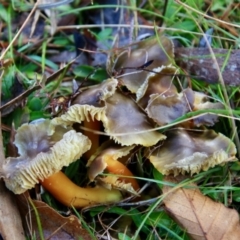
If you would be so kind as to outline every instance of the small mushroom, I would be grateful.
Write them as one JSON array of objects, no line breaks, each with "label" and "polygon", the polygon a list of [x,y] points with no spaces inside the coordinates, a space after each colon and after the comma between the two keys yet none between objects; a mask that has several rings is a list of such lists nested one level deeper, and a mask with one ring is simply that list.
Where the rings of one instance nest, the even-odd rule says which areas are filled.
[{"label": "small mushroom", "polygon": [[149,73],[140,68],[152,60],[152,63],[147,67],[150,71],[154,68],[168,65],[172,62],[174,57],[173,44],[171,40],[165,36],[158,34],[158,36],[151,37],[146,39],[114,51],[112,53],[109,57],[109,60],[107,64],[107,68],[110,75],[114,72],[119,73],[120,76],[118,78],[132,93],[136,93],[145,80],[148,74]]},{"label": "small mushroom", "polygon": [[163,142],[163,144],[150,153],[148,158],[158,171],[165,175],[174,174],[174,175],[183,174],[186,172],[191,174],[198,173],[202,170],[205,171],[212,167],[216,165],[225,163],[229,161],[234,161],[236,153],[236,148],[233,142],[225,136],[220,133],[217,133],[212,130],[206,130],[202,131],[198,130],[189,130],[189,131],[182,129],[175,130],[173,129],[167,132],[167,140]]},{"label": "small mushroom", "polygon": [[91,144],[90,140],[85,136],[73,130],[69,127],[65,128],[61,126],[54,126],[50,120],[42,120],[27,124],[22,125],[17,131],[14,142],[20,155],[19,157],[8,157],[1,170],[1,175],[4,179],[7,187],[16,194],[20,194],[33,187],[39,182],[60,202],[67,206],[82,207],[98,203],[103,203],[119,201],[122,198],[120,192],[116,190],[109,190],[101,187],[89,188],[82,188],[76,185],[67,178],[60,170],[65,166],[66,166],[80,158],[82,154],[90,148]]},{"label": "small mushroom", "polygon": [[130,154],[130,151],[136,146],[130,146],[124,147],[117,145],[112,141],[108,141],[103,144],[98,150],[95,155],[92,156],[89,160],[87,166],[89,166],[88,175],[89,178],[92,182],[100,174],[105,170],[109,173],[113,174],[118,176],[108,176],[100,179],[106,183],[108,183],[114,187],[123,188],[131,192],[139,190],[139,186],[137,181],[134,176],[131,172],[120,160],[121,158]]},{"label": "small mushroom", "polygon": [[[220,102],[210,102],[208,101],[208,97],[206,94],[199,92],[194,91],[189,88],[183,91],[186,97],[191,105],[192,111],[204,110],[211,109],[223,109],[224,107],[224,105]],[[197,127],[205,125],[206,126],[213,126],[218,119],[218,116],[213,114],[208,114],[208,113],[203,116],[198,117],[194,119],[193,120],[193,125]]]},{"label": "small mushroom", "polygon": [[173,65],[169,65],[167,66],[163,66],[156,68],[153,69],[153,72],[148,73],[148,74],[145,81],[144,82],[139,88],[136,94],[136,99],[138,103],[142,108],[146,108],[146,107],[151,96],[151,95],[156,94],[164,96],[164,97],[171,96],[178,93],[177,89],[173,83],[173,78],[177,71],[176,67],[172,66]]}]

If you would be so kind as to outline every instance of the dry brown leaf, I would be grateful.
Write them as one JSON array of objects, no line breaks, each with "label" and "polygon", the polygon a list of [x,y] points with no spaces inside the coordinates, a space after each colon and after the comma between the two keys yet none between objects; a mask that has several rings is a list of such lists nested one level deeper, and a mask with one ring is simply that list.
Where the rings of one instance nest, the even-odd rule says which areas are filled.
[{"label": "dry brown leaf", "polygon": [[[196,185],[193,184],[190,186],[194,188],[179,188],[173,191],[172,192],[172,187],[164,186],[163,193],[168,195],[164,199],[164,203],[167,211],[186,231],[190,235],[191,239],[198,240],[240,240],[240,230],[239,217],[237,211],[226,207],[223,204],[215,202],[200,192]],[[176,183],[180,179],[172,176],[167,176],[169,177],[165,177],[165,181],[172,182]]]},{"label": "dry brown leaf", "polygon": [[[68,217],[64,217],[58,213],[52,208],[45,203],[37,200],[32,200],[32,201],[38,213],[42,228],[44,239],[59,240],[73,240],[77,239],[90,240],[92,239],[88,232],[84,229],[83,229],[79,220],[76,216],[72,215]],[[20,207],[22,220],[25,226],[25,229],[29,237],[34,235],[36,235],[36,239],[40,239],[39,231],[37,223],[37,219],[33,209],[30,204],[29,200],[27,200],[28,194],[22,194],[18,196],[19,205]]]},{"label": "dry brown leaf", "polygon": [[4,182],[0,179],[0,239],[12,239],[25,240],[24,232],[23,230],[21,218],[15,201],[15,197],[5,186]]}]

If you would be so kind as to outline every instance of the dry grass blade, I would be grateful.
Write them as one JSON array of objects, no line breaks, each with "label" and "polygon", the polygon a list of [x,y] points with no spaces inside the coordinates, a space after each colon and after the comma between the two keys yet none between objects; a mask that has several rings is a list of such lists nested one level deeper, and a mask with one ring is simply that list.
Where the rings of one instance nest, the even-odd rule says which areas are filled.
[{"label": "dry grass blade", "polygon": [[33,8],[26,19],[24,23],[14,37],[0,57],[0,60],[3,60],[6,54],[12,46],[14,43],[18,38],[23,29],[26,25],[29,20],[37,8],[37,6],[40,1],[41,0],[38,0],[35,4]]},{"label": "dry grass blade", "polygon": [[[240,239],[240,230],[239,217],[237,211],[226,207],[223,204],[215,202],[200,192],[196,185],[192,184],[190,188],[179,188],[175,190],[168,186],[164,186],[163,193],[168,195],[164,199],[165,206],[167,211],[180,225],[184,227],[192,239],[197,240],[228,240],[226,239],[236,240]],[[175,183],[179,181],[173,177],[166,177],[164,180]]]}]

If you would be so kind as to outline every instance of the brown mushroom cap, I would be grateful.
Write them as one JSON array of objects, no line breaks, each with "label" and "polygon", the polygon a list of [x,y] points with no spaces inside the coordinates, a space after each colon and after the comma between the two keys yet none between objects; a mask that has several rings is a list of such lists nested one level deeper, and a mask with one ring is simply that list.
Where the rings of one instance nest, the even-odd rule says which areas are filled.
[{"label": "brown mushroom cap", "polygon": [[[223,109],[224,107],[224,105],[222,103],[218,102],[210,102],[208,101],[208,97],[206,94],[199,92],[194,91],[188,88],[183,91],[189,102],[191,105],[193,111],[201,110],[214,109]],[[206,114],[203,116],[198,117],[193,120],[194,125],[198,127],[201,126],[205,125],[206,126],[213,126],[218,120],[218,116],[216,115],[210,114]],[[193,101],[190,100],[193,99]]]},{"label": "brown mushroom cap", "polygon": [[113,54],[109,56],[109,61],[107,67],[111,75],[113,71],[117,71],[121,70],[121,76],[119,79],[132,93],[136,93],[139,88],[145,80],[148,72],[142,70],[130,69],[121,69],[127,67],[136,68],[142,66],[148,62],[154,60],[147,68],[152,70],[154,68],[164,65],[169,65],[173,60],[174,56],[173,45],[172,41],[168,38],[164,36],[159,34],[159,37],[154,36],[141,41],[122,48],[113,52]]},{"label": "brown mushroom cap", "polygon": [[190,106],[188,101],[184,95],[182,94],[176,94],[169,96],[162,95],[158,94],[154,94],[150,96],[150,98],[146,111],[147,112],[149,117],[155,121],[159,126],[162,126],[170,123],[190,111]]},{"label": "brown mushroom cap", "polygon": [[177,89],[173,83],[172,84],[172,80],[177,70],[175,67],[170,64],[171,65],[165,66],[163,66],[156,68],[153,69],[154,72],[150,72],[147,76],[145,81],[144,82],[139,88],[136,94],[136,99],[138,103],[142,108],[146,108],[147,105],[150,98],[152,94],[157,94],[165,96],[170,96],[176,94],[177,94]]},{"label": "brown mushroom cap", "polygon": [[96,85],[94,85],[90,87],[86,90],[82,92],[73,100],[72,105],[77,104],[84,105],[88,105],[96,107],[102,107],[102,101],[113,95],[115,91],[118,84],[118,82],[117,80],[113,78],[110,78]]},{"label": "brown mushroom cap", "polygon": [[91,142],[83,135],[67,128],[53,125],[50,120],[44,120],[22,125],[18,130],[14,142],[18,149],[20,156],[18,157],[8,157],[2,167],[2,173],[7,187],[16,194],[22,193],[29,189],[33,188],[36,184],[55,173],[59,171],[64,167],[77,160],[85,152],[91,147]]},{"label": "brown mushroom cap", "polygon": [[172,130],[168,132],[167,136],[167,140],[163,142],[163,145],[159,146],[157,149],[150,153],[149,159],[158,171],[165,175],[172,174],[176,175],[180,174],[184,174],[186,172],[191,174],[198,173],[202,170],[205,171],[214,166],[220,164],[225,163],[233,159],[236,153],[236,148],[233,142],[225,136],[220,133],[216,134],[213,130],[195,131],[189,131],[182,129],[177,130]]},{"label": "brown mushroom cap", "polygon": [[[187,113],[192,111],[212,109],[221,109],[224,107],[223,104],[218,102],[214,103],[208,101],[208,97],[204,94],[199,92],[194,91],[188,88],[179,93],[172,91],[166,92],[166,94],[158,94],[158,93],[150,95],[150,100],[149,98],[148,104],[145,110],[150,118],[154,120],[159,126],[162,126],[168,124]],[[206,113],[205,115],[198,117],[194,118],[191,125],[199,127],[204,125],[208,126],[212,126],[218,120],[218,116],[216,115]]]},{"label": "brown mushroom cap", "polygon": [[145,146],[151,146],[155,144],[159,141],[165,139],[164,135],[156,131],[150,131],[153,127],[147,116],[138,106],[132,99],[126,96],[119,92],[115,92],[115,94],[110,97],[106,100],[106,105],[105,118],[103,119],[103,123],[106,131],[110,136],[114,140],[122,145],[128,146],[130,145],[137,144]]},{"label": "brown mushroom cap", "polygon": [[53,124],[58,125],[71,125],[74,123],[80,123],[84,121],[90,121],[95,119],[100,121],[104,118],[105,106],[105,99],[111,96],[115,92],[118,82],[115,78],[111,78],[106,80],[99,84],[95,85],[88,89],[80,93],[72,103],[73,105],[69,108],[67,112],[59,117],[54,118],[52,121]]}]

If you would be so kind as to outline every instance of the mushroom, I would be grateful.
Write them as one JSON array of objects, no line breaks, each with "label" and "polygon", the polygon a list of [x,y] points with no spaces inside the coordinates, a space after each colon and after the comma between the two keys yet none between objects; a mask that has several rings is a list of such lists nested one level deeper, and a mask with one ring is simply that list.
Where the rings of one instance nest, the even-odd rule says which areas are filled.
[{"label": "mushroom", "polygon": [[[209,102],[208,100],[208,96],[205,94],[200,92],[194,91],[189,88],[188,88],[183,91],[191,106],[193,112],[194,111],[212,109],[223,109],[224,107],[224,105],[220,102]],[[218,116],[213,114],[206,113],[204,116],[196,117],[198,118],[193,119],[193,122],[194,126],[198,127],[203,125],[208,126],[213,126],[218,119]]]},{"label": "mushroom", "polygon": [[[71,125],[76,122],[80,123],[86,120],[89,121],[89,119],[93,121],[95,119],[102,122],[106,132],[110,137],[112,139],[124,146],[129,146],[135,144],[146,146],[151,146],[155,144],[159,141],[165,139],[164,135],[151,129],[154,127],[152,123],[148,118],[146,114],[137,104],[133,99],[125,95],[119,91],[116,91],[112,94],[108,94],[106,98],[105,95],[101,95],[101,107],[97,106],[89,99],[96,99],[95,95],[99,91],[94,91],[86,90],[86,92],[81,93],[79,96],[80,101],[75,100],[73,105],[69,108],[67,112],[59,117],[53,119],[52,122],[57,125],[63,124],[64,125]],[[115,83],[116,80],[112,79],[95,86],[95,90],[98,88],[101,89],[106,84],[111,81]],[[88,96],[89,101],[84,101],[84,96]]]},{"label": "mushroom", "polygon": [[[163,93],[155,93],[150,95],[149,99],[148,104],[145,110],[149,117],[155,121],[159,126],[162,126],[170,123],[187,113],[193,111],[212,109],[221,109],[225,106],[223,104],[218,102],[214,103],[207,101],[207,96],[202,93],[194,91],[188,88],[183,90],[183,91],[179,93],[175,92],[171,89],[169,89]],[[196,127],[203,126],[201,125],[212,126],[217,120],[218,117],[219,116],[207,113],[203,116],[197,117],[181,126],[187,126],[191,128],[195,126]]]},{"label": "mushroom", "polygon": [[91,181],[95,180],[96,177],[100,174],[106,169],[109,173],[117,175],[115,176],[108,176],[101,179],[103,182],[108,183],[114,187],[123,188],[131,192],[135,192],[139,189],[139,185],[131,171],[120,161],[121,158],[130,154],[130,151],[135,147],[134,145],[125,147],[120,146],[111,141],[107,141],[97,151],[89,160],[87,166],[89,166],[88,172],[88,176]]},{"label": "mushroom", "polygon": [[63,124],[66,125],[71,125],[74,123],[83,123],[84,130],[83,133],[91,140],[92,144],[91,149],[83,155],[88,159],[93,155],[99,146],[99,135],[94,132],[100,132],[101,124],[100,120],[103,118],[105,109],[104,100],[110,96],[115,92],[118,82],[115,78],[110,78],[98,84],[90,87],[84,90],[72,101],[71,106],[68,110],[68,112],[60,117],[53,119],[53,123],[57,125]]},{"label": "mushroom", "polygon": [[144,71],[141,67],[148,63],[152,61],[152,63],[147,67],[150,71],[154,68],[168,65],[172,62],[174,57],[173,44],[171,40],[165,36],[161,35],[161,33],[158,33],[158,36],[154,36],[138,42],[113,51],[109,56],[109,60],[107,64],[107,68],[110,75],[114,72],[118,73],[120,71],[118,78],[123,85],[127,87],[132,93],[136,93],[139,88],[145,80],[149,72]]},{"label": "mushroom", "polygon": [[121,193],[117,190],[109,190],[103,187],[87,188],[82,188],[76,185],[72,182],[60,171],[63,166],[67,166],[81,157],[80,156],[90,148],[91,144],[90,140],[85,136],[73,130],[69,127],[65,128],[61,126],[56,126],[52,124],[50,120],[40,120],[32,123],[22,125],[17,131],[14,142],[18,149],[20,157],[8,157],[1,170],[1,175],[4,179],[7,187],[16,194],[20,194],[33,187],[39,182],[60,202],[67,206],[82,207],[88,206],[93,204],[115,202],[121,200]]},{"label": "mushroom", "polygon": [[184,174],[186,172],[191,174],[198,173],[202,170],[205,171],[214,166],[218,164],[222,164],[231,161],[235,160],[236,148],[233,142],[225,136],[220,133],[217,133],[212,130],[196,130],[172,129],[168,131],[166,141],[164,141],[162,145],[150,152],[149,157],[148,157],[150,161],[158,171],[165,175],[172,174],[176,175],[180,174]]},{"label": "mushroom", "polygon": [[177,70],[175,67],[170,64],[171,65],[165,66],[163,66],[156,68],[153,69],[153,72],[148,73],[146,79],[143,83],[139,88],[136,94],[137,102],[142,108],[146,108],[147,105],[150,98],[152,94],[156,94],[164,96],[171,96],[178,93],[177,89],[173,83],[173,79],[175,74],[176,74]]}]

